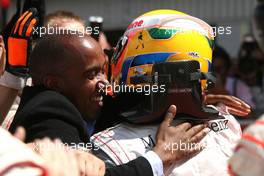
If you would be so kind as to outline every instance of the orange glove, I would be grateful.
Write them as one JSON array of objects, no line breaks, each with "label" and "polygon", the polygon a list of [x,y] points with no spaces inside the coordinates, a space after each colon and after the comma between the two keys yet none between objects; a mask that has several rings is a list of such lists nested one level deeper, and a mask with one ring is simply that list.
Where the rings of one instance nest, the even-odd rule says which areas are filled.
[{"label": "orange glove", "polygon": [[37,14],[37,10],[34,8],[30,8],[29,10],[22,14],[18,20],[13,28],[11,33],[8,39],[7,47],[8,53],[6,69],[9,72],[15,75],[22,77],[27,77],[29,72],[28,67],[28,63],[29,55],[31,51],[32,47],[31,48],[32,38],[33,28],[37,25],[38,21]]}]

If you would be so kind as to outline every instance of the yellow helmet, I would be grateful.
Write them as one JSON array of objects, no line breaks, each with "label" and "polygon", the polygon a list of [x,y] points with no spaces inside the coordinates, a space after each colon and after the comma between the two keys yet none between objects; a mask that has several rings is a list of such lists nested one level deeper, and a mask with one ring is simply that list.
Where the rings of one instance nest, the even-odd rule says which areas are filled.
[{"label": "yellow helmet", "polygon": [[[207,86],[211,78],[209,73],[212,63],[212,55],[214,36],[212,27],[203,21],[197,18],[184,13],[173,10],[155,10],[144,14],[135,19],[129,26],[117,44],[116,50],[111,61],[112,69],[111,82],[117,85],[121,85],[132,86],[137,88],[148,85],[161,85],[159,88],[163,88],[161,84],[164,83],[165,89],[164,92],[152,92],[148,97],[139,95],[140,98],[135,98],[138,94],[121,94],[117,97],[124,97],[122,105],[126,105],[131,106],[124,110],[123,116],[132,119],[133,122],[142,123],[155,120],[162,115],[170,104],[175,104],[177,107],[177,114],[181,113],[190,115],[194,117],[209,119],[210,114],[218,114],[214,110],[208,109],[202,104],[202,97],[201,93]],[[136,103],[132,103],[134,97]],[[128,103],[127,99],[131,100]]]},{"label": "yellow helmet", "polygon": [[[112,81],[115,81],[116,83],[131,84],[130,78],[137,74],[139,70],[144,74],[150,74],[154,63],[165,62],[172,62],[182,60],[195,60],[199,62],[201,72],[207,72],[211,69],[213,44],[214,40],[212,27],[203,21],[197,18],[175,10],[155,10],[144,14],[135,19],[128,27],[118,44],[112,60]],[[205,82],[202,82],[202,88],[205,89]]]}]

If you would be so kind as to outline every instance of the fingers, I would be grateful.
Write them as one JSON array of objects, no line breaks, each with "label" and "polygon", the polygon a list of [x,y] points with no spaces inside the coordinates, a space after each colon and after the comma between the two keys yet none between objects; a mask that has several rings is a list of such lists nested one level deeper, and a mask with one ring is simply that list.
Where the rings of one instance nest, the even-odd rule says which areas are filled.
[{"label": "fingers", "polygon": [[[71,176],[75,176],[79,175],[79,170],[75,154],[68,148],[62,144],[62,143],[59,139],[55,139],[54,142],[47,138],[45,138],[41,140],[37,140],[36,143],[38,143],[39,147],[39,153],[38,153],[44,160],[49,171],[49,175],[58,175]],[[63,165],[63,170],[62,168]]]},{"label": "fingers", "polygon": [[31,51],[31,36],[34,26],[36,26],[38,21],[37,16],[37,11],[35,8],[31,8],[26,12],[17,20],[16,25],[14,29],[12,34],[8,37],[8,43],[7,41],[8,49],[8,56],[7,60],[9,68],[14,66],[14,69],[9,69],[9,71],[18,76],[24,77],[28,76],[28,61],[29,55]]},{"label": "fingers", "polygon": [[249,108],[250,108],[250,105],[249,105],[242,100],[234,96],[229,96],[238,102],[242,104],[241,105],[246,107]]},{"label": "fingers", "polygon": [[0,50],[1,48],[0,54],[0,58],[3,54],[4,52],[5,54],[5,47],[3,38],[0,34]]},{"label": "fingers", "polygon": [[103,176],[105,173],[105,163],[101,160],[97,158],[96,157],[97,162],[96,162],[98,166],[97,165],[98,171],[97,170],[98,176]]},{"label": "fingers", "polygon": [[171,105],[167,111],[166,116],[165,114],[164,122],[163,120],[162,125],[170,126],[170,125],[174,118],[176,114],[176,106],[175,105]]},{"label": "fingers", "polygon": [[207,104],[211,104],[216,105],[214,104],[222,103],[226,105],[231,104],[241,105],[241,103],[237,101],[236,101],[231,97],[233,96],[223,95],[217,95],[210,94],[206,95],[205,103]]},{"label": "fingers", "polygon": [[91,156],[92,158],[90,159],[94,162],[90,162],[93,163],[93,166],[92,166],[94,169],[93,173],[92,170],[91,170],[87,172],[87,176],[92,175],[94,173],[95,175],[102,176],[105,174],[105,165],[103,161],[92,155]]},{"label": "fingers", "polygon": [[79,176],[79,174],[78,163],[75,155],[73,151],[69,150],[67,150],[67,160],[65,160],[69,162],[67,164],[68,170],[65,172],[67,172],[69,176]]},{"label": "fingers", "polygon": [[26,35],[28,38],[31,34],[33,29],[37,22],[37,19],[34,18],[34,20],[33,18],[29,25],[26,31]]},{"label": "fingers", "polygon": [[185,122],[177,126],[182,130],[180,131],[185,131],[189,130],[192,126],[192,124],[188,122]]},{"label": "fingers", "polygon": [[3,46],[4,44],[3,38],[1,34],[0,36],[0,46]]},{"label": "fingers", "polygon": [[189,135],[195,134],[188,140],[188,147],[189,145],[187,152],[186,150],[186,155],[188,155],[190,157],[197,154],[197,153],[201,152],[204,148],[204,146],[200,143],[209,132],[211,130],[205,126],[208,126],[204,124],[200,125],[197,125],[193,127],[188,131]]},{"label": "fingers", "polygon": [[237,116],[244,117],[248,115],[250,115],[248,114],[252,111],[249,109],[238,109],[231,107],[227,107],[229,113]]},{"label": "fingers", "polygon": [[105,170],[102,170],[101,167],[98,167],[98,163],[97,161],[89,164],[88,164],[86,169],[85,176],[95,175],[96,176],[103,176],[105,172]]},{"label": "fingers", "polygon": [[242,106],[246,108],[250,108],[250,106],[248,104],[236,97],[227,95],[217,95],[209,94],[207,95],[206,96],[206,104],[210,104],[225,103],[223,104],[227,105]]},{"label": "fingers", "polygon": [[89,169],[90,165],[87,165],[86,160],[84,162],[80,162],[79,160],[79,166],[80,176],[85,176],[86,174],[86,170],[88,170],[89,172],[90,167]]},{"label": "fingers", "polygon": [[210,94],[206,96],[205,103],[208,104],[214,104],[221,103],[225,104],[228,108],[229,112],[230,113],[234,115],[241,116],[247,116],[251,111],[251,109],[249,105],[243,101],[236,97],[227,95],[214,95]]},{"label": "fingers", "polygon": [[99,175],[101,176],[105,175],[105,171],[106,167],[105,169],[105,164],[102,160],[101,162],[103,164],[100,165],[99,170]]},{"label": "fingers", "polygon": [[249,105],[243,101],[236,97],[232,96],[226,96],[226,99],[224,104],[227,106],[228,112],[234,115],[241,116],[247,116],[251,111],[251,109]]},{"label": "fingers", "polygon": [[100,176],[104,175],[105,171],[105,165],[103,161],[99,159],[95,156],[89,153],[85,152],[83,152],[75,151],[76,156],[77,155],[79,166],[80,171],[80,175],[85,176],[93,175]]},{"label": "fingers", "polygon": [[23,14],[18,20],[14,29],[13,34],[18,34],[20,36],[25,36],[29,37],[31,33],[33,28],[37,23],[38,22],[37,15],[37,10],[35,8],[31,8]]},{"label": "fingers", "polygon": [[229,100],[227,101],[231,101],[230,100],[229,96],[223,95],[217,95],[210,94],[206,95],[205,103],[208,104],[212,104],[223,103],[225,104],[228,98]]},{"label": "fingers", "polygon": [[186,136],[188,136],[188,138],[193,138],[191,137],[195,136],[200,132],[204,130],[205,130],[208,125],[206,124],[198,124],[200,125],[196,125],[192,127],[186,132]]},{"label": "fingers", "polygon": [[242,108],[246,108],[245,109],[250,112],[251,110],[250,104],[249,106],[247,103],[240,99],[236,97],[232,96],[230,97],[232,98],[236,101],[240,103],[240,107]]},{"label": "fingers", "polygon": [[2,60],[3,50],[3,49],[0,45],[0,60]]},{"label": "fingers", "polygon": [[21,22],[24,18],[27,14],[28,16],[29,11],[26,11],[18,20],[16,23],[15,27],[13,32],[14,34],[18,32],[18,29]]},{"label": "fingers", "polygon": [[4,73],[6,61],[6,57],[5,46],[4,45],[2,36],[0,36],[0,76]]},{"label": "fingers", "polygon": [[223,103],[226,105],[230,105],[240,107],[242,106],[247,107],[246,105],[247,105],[246,103],[239,99],[233,96],[229,96],[225,95],[224,97],[223,95],[221,99],[220,99],[222,102]]},{"label": "fingers", "polygon": [[199,144],[195,144],[195,147],[192,147],[191,151],[190,149],[188,154],[190,159],[191,157],[192,159],[192,156],[196,155],[202,151],[205,147]]},{"label": "fingers", "polygon": [[0,60],[2,60],[3,49],[0,45]]},{"label": "fingers", "polygon": [[[49,140],[50,144],[46,146],[50,149],[46,150],[49,154],[51,158],[55,163],[56,168],[57,170],[61,169],[60,166],[65,166],[69,167],[68,165],[69,161],[67,160],[68,158],[68,153],[66,153],[65,148],[58,139],[55,139],[53,142]],[[69,176],[69,173],[66,172],[64,168],[63,170],[60,172],[64,174],[62,175]]]},{"label": "fingers", "polygon": [[25,18],[22,22],[20,26],[21,34],[20,32],[19,30],[19,35],[25,36],[29,37],[31,32],[32,32],[32,30],[35,24],[36,25],[38,23],[37,12],[37,10],[33,8],[32,8],[28,11],[30,11],[30,15],[27,19],[27,15]]},{"label": "fingers", "polygon": [[15,132],[14,134],[14,138],[15,137],[21,141],[24,141],[26,136],[26,133],[24,128],[22,127],[18,127]]},{"label": "fingers", "polygon": [[193,136],[191,137],[190,142],[193,143],[197,144],[198,143],[209,133],[210,129],[208,128],[200,128],[203,130],[201,130]]},{"label": "fingers", "polygon": [[[95,176],[103,176],[105,172],[105,166],[104,162],[93,155],[86,152],[71,149],[66,146],[64,146],[62,142],[60,140],[56,139],[53,141],[47,138],[43,138],[45,139],[35,141],[36,144],[33,143],[34,147],[35,147],[37,143],[38,149],[38,153],[45,161],[47,165],[50,174],[53,175],[75,176],[79,175],[84,176],[94,175]],[[63,170],[61,166],[63,166]]]},{"label": "fingers", "polygon": [[56,150],[56,147],[54,146],[55,142],[54,144],[50,139],[44,138],[43,140],[39,140],[38,142],[39,148],[39,153],[42,158],[43,158],[46,163],[47,168],[48,168],[50,176],[51,175],[64,175],[64,170],[62,170],[60,169],[60,165],[65,165],[64,162],[61,157],[65,157],[60,153],[63,151],[59,150]]},{"label": "fingers", "polygon": [[21,36],[22,34],[22,32],[24,28],[25,24],[32,15],[32,12],[29,12],[22,21],[19,28],[18,34]]}]

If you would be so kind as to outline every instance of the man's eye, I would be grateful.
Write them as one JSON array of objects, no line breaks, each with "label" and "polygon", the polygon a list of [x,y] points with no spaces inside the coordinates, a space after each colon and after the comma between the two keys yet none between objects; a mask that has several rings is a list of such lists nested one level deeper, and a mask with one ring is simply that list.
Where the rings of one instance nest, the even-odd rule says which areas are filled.
[{"label": "man's eye", "polygon": [[103,69],[97,69],[99,70],[94,70],[89,72],[85,75],[86,79],[92,80],[96,78],[97,76],[100,77],[100,76],[105,74],[105,70]]},{"label": "man's eye", "polygon": [[89,72],[86,76],[87,79],[91,80],[95,78],[96,76],[96,71],[93,71]]}]

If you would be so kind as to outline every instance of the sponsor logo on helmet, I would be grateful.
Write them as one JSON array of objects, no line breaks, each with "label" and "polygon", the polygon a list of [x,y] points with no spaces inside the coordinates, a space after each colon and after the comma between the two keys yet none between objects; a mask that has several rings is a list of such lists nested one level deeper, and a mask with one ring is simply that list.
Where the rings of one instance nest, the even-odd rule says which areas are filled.
[{"label": "sponsor logo on helmet", "polygon": [[134,70],[134,74],[137,75],[142,75],[146,73],[147,72],[144,72],[142,68],[138,67],[135,67]]},{"label": "sponsor logo on helmet", "polygon": [[128,30],[139,27],[141,27],[144,22],[143,20],[139,20],[141,21],[136,21],[130,24],[127,29]]},{"label": "sponsor logo on helmet", "polygon": [[189,52],[188,55],[194,58],[199,58],[200,57],[198,53],[196,52]]}]

